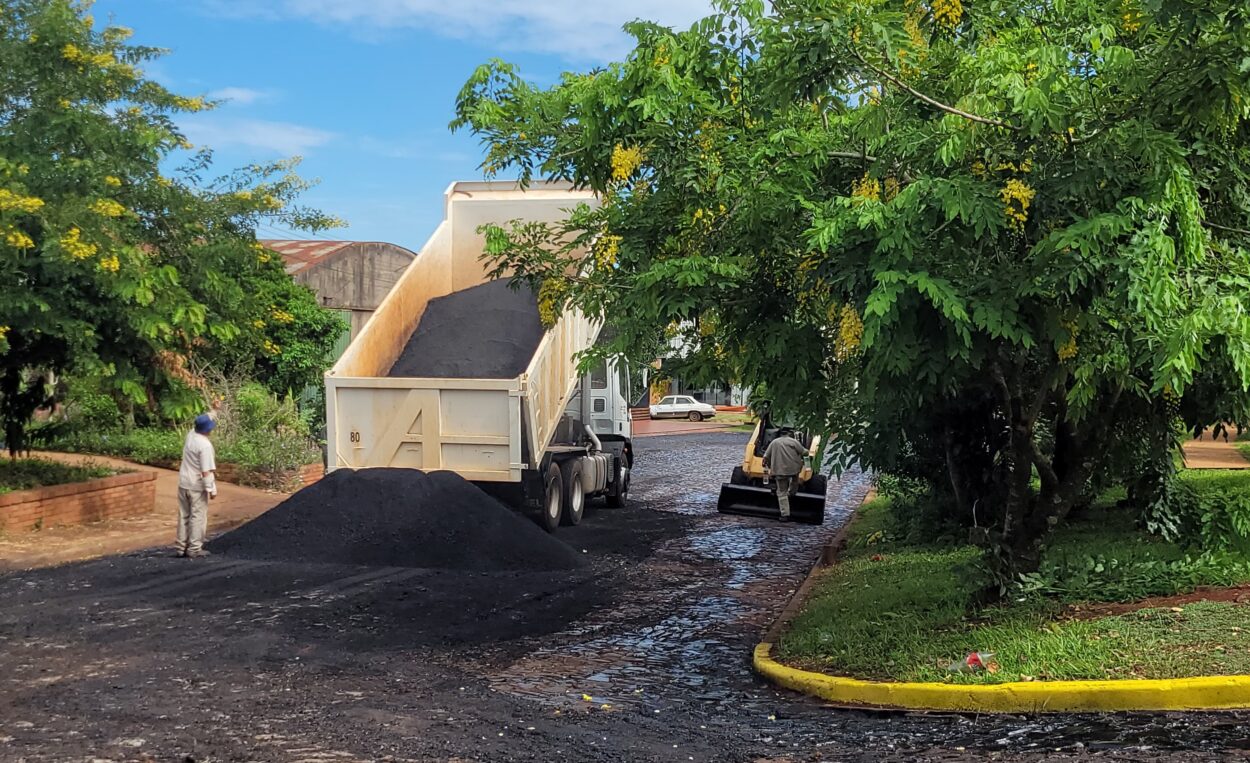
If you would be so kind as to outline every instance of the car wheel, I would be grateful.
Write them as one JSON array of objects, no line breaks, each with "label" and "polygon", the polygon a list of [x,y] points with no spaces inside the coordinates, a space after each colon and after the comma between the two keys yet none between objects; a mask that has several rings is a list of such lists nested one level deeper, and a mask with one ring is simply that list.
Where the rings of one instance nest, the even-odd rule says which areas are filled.
[{"label": "car wheel", "polygon": [[688,416],[689,421],[694,422],[700,422],[703,420],[703,416],[700,412],[696,411],[691,411]]}]

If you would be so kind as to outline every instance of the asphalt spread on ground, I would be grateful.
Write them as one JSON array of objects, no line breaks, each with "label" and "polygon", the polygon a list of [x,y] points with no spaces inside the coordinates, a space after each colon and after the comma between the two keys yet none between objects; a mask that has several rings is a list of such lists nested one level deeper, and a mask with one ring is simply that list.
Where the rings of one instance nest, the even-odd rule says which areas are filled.
[{"label": "asphalt spread on ground", "polygon": [[716,490],[746,441],[740,433],[640,439],[632,505],[622,510],[590,506],[582,526],[561,529],[558,537],[586,559],[581,568],[552,571],[476,571],[258,560],[224,552],[204,561],[178,560],[156,551],[0,577],[0,760],[194,760],[742,761],[1040,759],[1213,760],[1250,748],[1245,713],[1192,713],[1003,717],[885,713],[833,709],[759,681],[750,670],[750,652],[826,541],[863,497],[869,481],[856,472],[830,484],[827,525],[806,527],[715,514]]}]

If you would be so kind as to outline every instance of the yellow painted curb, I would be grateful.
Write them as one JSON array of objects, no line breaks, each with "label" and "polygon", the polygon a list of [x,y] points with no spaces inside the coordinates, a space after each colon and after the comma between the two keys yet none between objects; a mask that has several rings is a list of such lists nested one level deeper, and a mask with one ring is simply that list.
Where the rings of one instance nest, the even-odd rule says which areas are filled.
[{"label": "yellow painted curb", "polygon": [[1218,710],[1250,708],[1250,675],[1172,679],[1014,682],[990,685],[958,685],[938,683],[908,683],[872,682],[806,671],[786,666],[771,659],[772,644],[765,642],[755,646],[753,663],[756,671],[778,685],[838,704],[944,711],[1018,713],[1073,711],[1183,710]]}]

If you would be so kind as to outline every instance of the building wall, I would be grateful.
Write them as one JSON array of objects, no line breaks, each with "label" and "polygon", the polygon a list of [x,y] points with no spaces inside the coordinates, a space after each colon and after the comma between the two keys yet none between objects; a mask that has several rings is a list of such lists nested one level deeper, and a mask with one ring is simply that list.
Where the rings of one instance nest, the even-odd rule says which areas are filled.
[{"label": "building wall", "polygon": [[313,289],[323,306],[351,312],[352,338],[357,335],[374,310],[378,307],[403,272],[413,260],[412,254],[406,250],[386,243],[362,243],[353,245],[343,252],[327,258],[327,261],[314,264],[296,274],[296,281]]}]

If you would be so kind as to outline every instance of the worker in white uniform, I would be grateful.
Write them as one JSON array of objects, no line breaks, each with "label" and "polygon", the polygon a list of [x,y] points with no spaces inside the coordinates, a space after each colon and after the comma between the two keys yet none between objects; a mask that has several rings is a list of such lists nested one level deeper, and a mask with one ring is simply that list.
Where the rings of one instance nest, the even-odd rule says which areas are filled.
[{"label": "worker in white uniform", "polygon": [[179,518],[177,530],[176,556],[189,558],[202,558],[211,554],[203,548],[207,524],[208,503],[218,495],[215,480],[215,451],[210,436],[216,426],[215,415],[205,414],[195,418],[193,429],[188,433],[184,446],[179,474],[178,502],[179,506]]},{"label": "worker in white uniform", "polygon": [[793,437],[793,429],[783,428],[778,432],[778,436],[768,445],[763,460],[763,466],[773,481],[780,511],[780,522],[790,522],[790,498],[797,490],[798,477],[802,471],[807,451],[798,440]]}]

